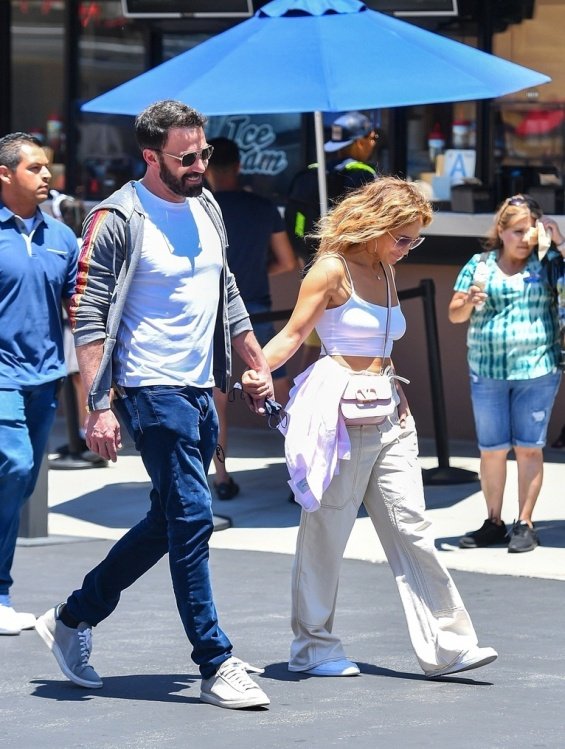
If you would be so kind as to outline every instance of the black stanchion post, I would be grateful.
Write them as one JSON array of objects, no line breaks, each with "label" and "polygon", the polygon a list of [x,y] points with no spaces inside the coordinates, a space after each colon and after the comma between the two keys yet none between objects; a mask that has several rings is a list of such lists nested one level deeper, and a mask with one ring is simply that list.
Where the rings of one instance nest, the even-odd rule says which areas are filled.
[{"label": "black stanchion post", "polygon": [[62,392],[62,400],[65,415],[69,453],[73,455],[79,455],[84,449],[80,435],[80,427],[74,386],[71,377],[67,376],[63,385]]},{"label": "black stanchion post", "polygon": [[105,460],[85,451],[85,444],[81,437],[79,429],[80,428],[77,404],[73,382],[71,376],[66,376],[61,392],[61,400],[64,411],[68,443],[56,454],[49,457],[49,467],[56,470],[71,470],[103,467],[107,465]]},{"label": "black stanchion post", "polygon": [[433,469],[427,469],[423,471],[424,484],[448,484],[469,483],[479,480],[476,472],[449,466],[449,445],[439,343],[439,339],[435,306],[435,286],[432,279],[423,279],[421,283],[427,344],[428,358],[436,448],[438,459],[438,467]]}]

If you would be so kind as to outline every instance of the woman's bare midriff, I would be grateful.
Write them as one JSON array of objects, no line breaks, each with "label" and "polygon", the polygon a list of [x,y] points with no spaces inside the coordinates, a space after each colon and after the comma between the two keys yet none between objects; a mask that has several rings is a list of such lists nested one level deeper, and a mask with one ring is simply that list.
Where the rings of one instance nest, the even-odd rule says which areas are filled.
[{"label": "woman's bare midriff", "polygon": [[384,358],[378,357],[346,356],[334,354],[330,357],[340,364],[340,365],[357,372],[362,371],[374,372],[376,374],[381,373],[386,367],[391,365],[391,360],[388,356]]}]

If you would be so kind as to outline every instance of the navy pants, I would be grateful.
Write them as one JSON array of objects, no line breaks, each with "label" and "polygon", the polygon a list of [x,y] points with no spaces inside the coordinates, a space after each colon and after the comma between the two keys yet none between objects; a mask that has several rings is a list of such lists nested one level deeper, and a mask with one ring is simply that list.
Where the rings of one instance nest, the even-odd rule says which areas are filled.
[{"label": "navy pants", "polygon": [[18,532],[21,508],[34,490],[57,407],[57,395],[60,379],[25,389],[0,389],[0,596],[8,596],[12,582],[11,571]]},{"label": "navy pants", "polygon": [[112,612],[118,604],[121,592],[132,584],[168,552],[171,576],[178,610],[187,635],[193,647],[192,658],[199,667],[203,678],[209,678],[231,654],[232,644],[219,626],[212,593],[209,568],[209,540],[213,530],[213,519],[207,473],[216,446],[218,425],[211,390],[177,386],[151,386],[125,389],[126,396],[115,401],[115,407],[135,442],[151,480],[150,507],[146,517],[123,536],[113,547],[106,558],[86,576],[81,589],[74,592],[67,601],[68,611],[75,618],[95,626]]}]

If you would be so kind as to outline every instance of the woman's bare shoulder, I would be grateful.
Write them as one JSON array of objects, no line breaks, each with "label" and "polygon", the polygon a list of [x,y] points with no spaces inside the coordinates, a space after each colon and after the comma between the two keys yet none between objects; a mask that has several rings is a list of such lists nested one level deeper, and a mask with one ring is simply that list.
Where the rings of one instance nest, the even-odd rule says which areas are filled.
[{"label": "woman's bare shoulder", "polygon": [[328,277],[341,278],[345,275],[345,259],[340,255],[328,253],[317,258],[311,269],[324,274]]}]

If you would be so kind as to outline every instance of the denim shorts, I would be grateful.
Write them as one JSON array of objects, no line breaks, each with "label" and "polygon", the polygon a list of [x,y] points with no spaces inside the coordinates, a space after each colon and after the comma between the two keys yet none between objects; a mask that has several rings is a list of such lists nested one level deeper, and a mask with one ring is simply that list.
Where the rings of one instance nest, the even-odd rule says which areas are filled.
[{"label": "denim shorts", "polygon": [[483,451],[509,449],[513,446],[542,448],[545,444],[548,425],[553,405],[561,381],[561,373],[557,371],[540,377],[526,380],[502,380],[483,378],[471,371],[470,376],[472,405],[479,448]]},{"label": "denim shorts", "polygon": [[[253,330],[259,344],[263,348],[276,334],[274,326],[271,321],[265,321],[261,322],[252,322]],[[269,306],[253,302],[246,302],[246,306],[247,310],[250,315],[257,313],[270,312],[271,310]],[[272,372],[272,379],[279,379],[287,376],[286,366],[283,365]]]}]

